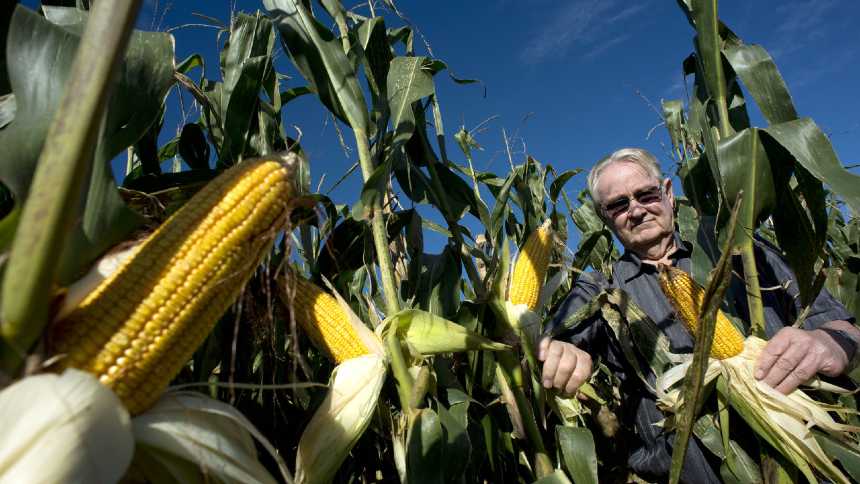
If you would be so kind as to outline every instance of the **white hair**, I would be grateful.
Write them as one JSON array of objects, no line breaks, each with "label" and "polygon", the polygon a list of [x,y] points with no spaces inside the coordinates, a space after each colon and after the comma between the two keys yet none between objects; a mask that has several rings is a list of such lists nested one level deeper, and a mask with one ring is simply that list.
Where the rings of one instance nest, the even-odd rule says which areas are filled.
[{"label": "white hair", "polygon": [[597,187],[600,176],[604,169],[613,163],[620,162],[627,162],[635,164],[643,168],[647,174],[659,182],[662,176],[659,164],[654,156],[646,150],[638,148],[624,148],[616,151],[596,163],[591,169],[587,179],[588,189],[592,199],[599,205],[601,203],[597,193]]}]

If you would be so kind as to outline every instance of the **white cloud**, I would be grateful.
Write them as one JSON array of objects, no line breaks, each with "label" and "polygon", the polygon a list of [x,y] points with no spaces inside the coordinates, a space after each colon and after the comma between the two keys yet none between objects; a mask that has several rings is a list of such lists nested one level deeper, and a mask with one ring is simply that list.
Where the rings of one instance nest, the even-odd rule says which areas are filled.
[{"label": "white cloud", "polygon": [[664,98],[669,99],[685,98],[687,95],[687,91],[688,87],[685,83],[685,79],[679,74],[675,74],[672,78],[670,85],[664,90],[663,95]]},{"label": "white cloud", "polygon": [[832,76],[842,71],[847,65],[854,64],[858,53],[854,50],[841,50],[834,52],[832,56],[828,56],[821,58],[813,65],[807,65],[800,69],[788,71],[792,75],[791,79],[786,79],[789,84],[789,88],[802,88],[812,84],[821,79],[826,77],[832,79]]},{"label": "white cloud", "polygon": [[836,33],[845,28],[854,19],[844,14],[846,3],[855,0],[793,0],[774,9],[772,19],[773,27],[764,44],[784,75],[790,89],[798,89],[813,85],[819,81],[842,72],[846,66],[856,62],[860,52],[855,45],[845,44],[836,44]]},{"label": "white cloud", "polygon": [[828,17],[838,5],[838,0],[797,0],[779,6],[774,9],[774,38],[768,43],[774,47],[770,49],[773,58],[782,58],[801,50],[811,43],[826,39],[829,25],[833,21]]},{"label": "white cloud", "polygon": [[635,4],[630,6],[618,13],[608,19],[606,23],[614,23],[632,16],[644,10],[648,6],[644,2],[639,4]]},{"label": "white cloud", "polygon": [[[609,27],[631,17],[646,7],[644,3],[631,5],[619,0],[577,0],[554,10],[547,10],[546,17],[552,19],[547,22],[541,22],[541,26],[532,36],[533,40],[520,52],[520,59],[524,62],[530,64],[540,63],[551,56],[566,55],[572,48],[580,48],[584,57],[592,59],[607,51],[611,47],[629,39],[629,34],[617,35],[613,38],[609,34],[618,30]],[[627,8],[620,8],[627,4]]]},{"label": "white cloud", "polygon": [[633,35],[629,33],[624,33],[594,46],[594,47],[583,55],[583,58],[590,60],[598,57],[615,45],[622,43]]},{"label": "white cloud", "polygon": [[821,31],[825,24],[825,17],[838,3],[833,0],[801,0],[778,6],[775,10],[775,14],[783,16],[781,23],[775,28],[779,32],[796,37],[813,36],[820,35]]}]

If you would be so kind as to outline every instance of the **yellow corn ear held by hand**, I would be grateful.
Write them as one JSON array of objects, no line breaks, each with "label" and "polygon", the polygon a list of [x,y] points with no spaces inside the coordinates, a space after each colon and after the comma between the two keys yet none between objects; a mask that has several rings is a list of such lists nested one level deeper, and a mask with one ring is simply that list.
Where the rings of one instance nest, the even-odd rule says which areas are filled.
[{"label": "yellow corn ear held by hand", "polygon": [[[704,289],[693,280],[688,273],[675,267],[664,266],[659,275],[659,282],[662,290],[675,310],[679,318],[695,338],[698,331],[704,296]],[[713,343],[711,349],[710,356],[717,359],[723,359],[735,356],[742,352],[744,345],[744,337],[725,315],[722,311],[718,309]]]},{"label": "yellow corn ear held by hand", "polygon": [[294,317],[299,325],[317,347],[327,353],[337,364],[355,357],[370,353],[350,321],[349,316],[336,298],[300,275],[293,278],[295,286],[295,292],[292,301]]},{"label": "yellow corn ear held by hand", "polygon": [[511,279],[508,299],[515,305],[524,304],[531,310],[536,310],[540,298],[540,294],[547,272],[552,248],[553,236],[548,220],[543,225],[531,234],[522,248],[515,264]]},{"label": "yellow corn ear held by hand", "polygon": [[95,289],[67,316],[53,325],[49,339],[53,352],[59,356],[59,366],[77,368],[90,372],[118,395],[131,414],[139,414],[155,403],[169,383],[187,362],[218,320],[235,300],[273,244],[276,234],[287,222],[298,161],[294,154],[281,158],[248,160],[226,171],[211,181],[135,249],[133,255]]}]

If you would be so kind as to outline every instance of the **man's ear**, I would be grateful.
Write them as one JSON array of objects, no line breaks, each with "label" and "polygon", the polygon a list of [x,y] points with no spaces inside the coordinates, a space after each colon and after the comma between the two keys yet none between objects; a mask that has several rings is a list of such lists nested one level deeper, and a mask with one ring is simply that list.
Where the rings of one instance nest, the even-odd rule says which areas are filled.
[{"label": "man's ear", "polygon": [[663,184],[664,182],[664,187],[665,195],[671,206],[674,211],[675,205],[675,200],[672,188],[672,180],[669,178],[665,178]]}]

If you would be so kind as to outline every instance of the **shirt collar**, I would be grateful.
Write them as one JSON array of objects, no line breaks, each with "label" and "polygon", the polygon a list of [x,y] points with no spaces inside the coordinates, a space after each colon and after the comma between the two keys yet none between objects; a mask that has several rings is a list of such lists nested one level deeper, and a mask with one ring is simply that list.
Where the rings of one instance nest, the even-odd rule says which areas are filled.
[{"label": "shirt collar", "polygon": [[[635,252],[626,249],[623,254],[616,263],[615,269],[617,276],[623,279],[625,283],[637,277],[647,268],[654,268],[649,264],[643,264],[642,260]],[[686,257],[690,257],[692,250],[692,244],[683,240],[677,231],[673,233],[676,250],[670,257],[672,259],[681,259]]]}]

